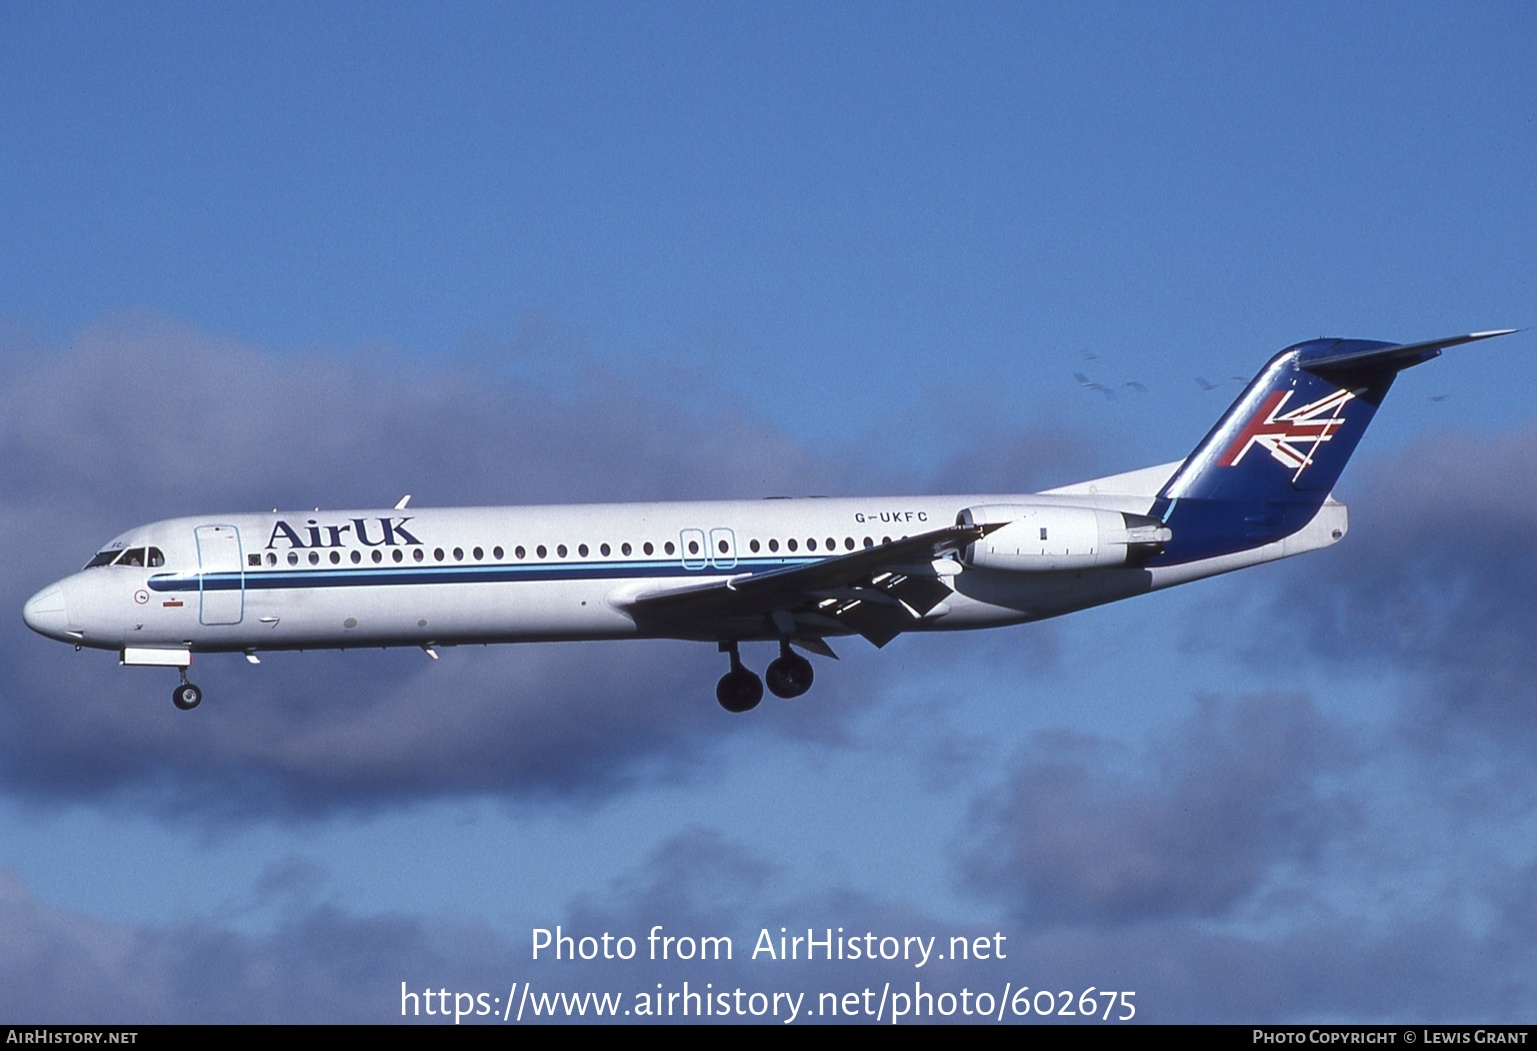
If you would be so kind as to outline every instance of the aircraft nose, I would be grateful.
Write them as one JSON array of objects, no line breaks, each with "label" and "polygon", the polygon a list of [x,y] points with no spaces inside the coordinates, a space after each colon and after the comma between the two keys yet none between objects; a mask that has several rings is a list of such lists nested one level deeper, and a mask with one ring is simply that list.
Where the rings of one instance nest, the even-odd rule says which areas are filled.
[{"label": "aircraft nose", "polygon": [[59,585],[51,585],[31,597],[24,606],[23,617],[26,624],[36,632],[52,638],[67,640],[68,612],[63,590]]}]

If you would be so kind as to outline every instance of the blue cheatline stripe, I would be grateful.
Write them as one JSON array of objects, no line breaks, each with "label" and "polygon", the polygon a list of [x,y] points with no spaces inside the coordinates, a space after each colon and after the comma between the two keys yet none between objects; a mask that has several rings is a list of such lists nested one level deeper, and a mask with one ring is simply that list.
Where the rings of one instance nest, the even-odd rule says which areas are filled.
[{"label": "blue cheatline stripe", "polygon": [[149,578],[149,589],[159,592],[201,590],[281,590],[322,588],[477,583],[697,577],[703,575],[739,575],[820,562],[822,557],[740,559],[729,569],[707,567],[688,569],[677,562],[614,562],[449,566],[403,565],[274,569],[252,569],[244,572],[203,574],[162,574]]}]

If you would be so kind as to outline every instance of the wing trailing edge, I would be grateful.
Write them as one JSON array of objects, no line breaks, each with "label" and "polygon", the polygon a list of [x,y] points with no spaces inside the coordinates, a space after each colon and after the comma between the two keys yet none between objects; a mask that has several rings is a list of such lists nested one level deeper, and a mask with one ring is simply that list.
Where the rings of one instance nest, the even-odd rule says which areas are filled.
[{"label": "wing trailing edge", "polygon": [[[634,616],[645,619],[760,623],[752,635],[771,629],[804,645],[826,634],[860,634],[879,648],[915,625],[952,593],[935,561],[978,540],[997,525],[956,525],[808,564],[641,595],[624,603]],[[793,636],[785,630],[786,617],[793,622]]]}]

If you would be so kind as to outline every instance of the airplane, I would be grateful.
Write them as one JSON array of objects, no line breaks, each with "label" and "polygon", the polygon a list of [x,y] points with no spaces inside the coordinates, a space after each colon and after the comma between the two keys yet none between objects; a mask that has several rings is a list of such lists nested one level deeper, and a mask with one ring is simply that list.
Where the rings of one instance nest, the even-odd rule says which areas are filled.
[{"label": "airplane", "polygon": [[[1044,619],[1330,546],[1347,533],[1347,508],[1331,496],[1336,481],[1398,373],[1455,346],[1512,333],[1508,328],[1410,344],[1327,338],[1298,343],[1273,356],[1186,459],[1031,494],[771,499],[711,502],[412,509],[407,496],[391,509],[198,516],[132,528],[105,545],[80,571],[38,591],[22,611],[32,630],[75,646],[117,651],[122,665],[176,667],[175,707],[190,711],[203,697],[187,675],[194,653],[239,652],[254,664],[265,651],[414,646],[436,660],[442,647],[480,643],[665,638],[713,642],[730,660],[715,695],[731,713],[753,709],[767,688],[782,699],[803,695],[813,684],[813,664],[799,651],[836,658],[827,639],[858,635],[880,648],[904,632],[989,628]],[[762,678],[742,664],[739,647],[760,640],[780,648]]]}]

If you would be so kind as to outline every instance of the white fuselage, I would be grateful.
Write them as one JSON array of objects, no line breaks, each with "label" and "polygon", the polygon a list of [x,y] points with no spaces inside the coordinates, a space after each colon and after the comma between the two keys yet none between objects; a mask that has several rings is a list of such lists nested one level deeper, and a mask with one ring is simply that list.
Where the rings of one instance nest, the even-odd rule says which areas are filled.
[{"label": "white fuselage", "polygon": [[[27,604],[26,621],[44,634],[84,646],[118,650],[233,651],[650,637],[728,640],[775,637],[762,620],[649,621],[634,603],[648,594],[802,566],[953,525],[962,509],[982,505],[1098,507],[1143,514],[1151,498],[1062,491],[1051,495],[769,499],[752,501],[304,512],[197,517],[158,522],[123,533],[102,552],[145,552],[145,556],[87,568],[41,591]],[[1039,619],[1327,545],[1343,534],[1344,507],[1330,501],[1311,526],[1283,541],[1231,555],[1176,566],[1023,573],[978,569],[949,559],[927,568],[953,592],[913,625],[914,630],[963,630]]]},{"label": "white fuselage", "polygon": [[[41,590],[26,603],[23,616],[34,631],[78,646],[119,650],[123,663],[181,668],[174,704],[195,709],[202,693],[185,675],[195,651],[242,651],[255,663],[261,650],[416,645],[437,657],[436,647],[464,643],[651,638],[715,641],[731,660],[715,696],[731,712],[749,711],[767,690],[785,699],[806,693],[815,671],[799,650],[830,657],[829,637],[857,635],[880,647],[905,632],[992,627],[1046,618],[1333,545],[1346,534],[1347,510],[1329,494],[1397,375],[1453,347],[1511,333],[1493,330],[1416,343],[1324,338],[1293,344],[1272,357],[1185,459],[1028,495],[969,495],[405,510],[409,496],[392,510],[254,514],[175,519],[128,531],[99,552],[84,570]],[[741,662],[740,642],[776,640],[780,650],[761,678]]]}]

